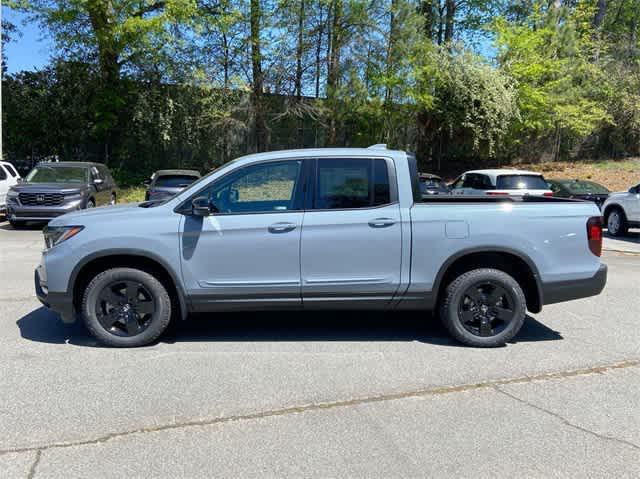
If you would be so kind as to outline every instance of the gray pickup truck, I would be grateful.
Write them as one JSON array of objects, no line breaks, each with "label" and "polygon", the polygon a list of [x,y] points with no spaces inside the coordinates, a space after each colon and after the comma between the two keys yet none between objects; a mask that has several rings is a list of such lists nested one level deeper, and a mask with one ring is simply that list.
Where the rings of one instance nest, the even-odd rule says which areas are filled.
[{"label": "gray pickup truck", "polygon": [[185,319],[189,313],[236,310],[335,309],[437,310],[450,333],[464,344],[481,347],[502,346],[518,333],[528,311],[538,313],[544,305],[598,294],[605,286],[607,269],[601,262],[602,226],[599,210],[593,203],[544,197],[484,197],[438,195],[422,198],[415,157],[378,146],[367,149],[316,149],[274,152],[244,156],[219,168],[164,202],[147,202],[75,212],[52,220],[44,231],[46,248],[35,274],[35,288],[40,301],[68,322],[81,315],[90,332],[104,344],[123,347],[141,346],[157,339],[172,319]]}]

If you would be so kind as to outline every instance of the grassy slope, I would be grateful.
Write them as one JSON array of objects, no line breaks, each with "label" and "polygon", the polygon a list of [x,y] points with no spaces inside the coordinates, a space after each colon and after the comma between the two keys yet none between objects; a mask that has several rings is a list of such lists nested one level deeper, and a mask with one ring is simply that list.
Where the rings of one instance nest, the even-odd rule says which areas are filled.
[{"label": "grassy slope", "polygon": [[539,164],[517,165],[518,168],[524,168],[542,172],[546,178],[553,179],[588,179],[604,185],[612,191],[627,191],[630,187],[640,183],[640,158],[623,160],[611,160],[581,163],[571,162],[563,162]]}]

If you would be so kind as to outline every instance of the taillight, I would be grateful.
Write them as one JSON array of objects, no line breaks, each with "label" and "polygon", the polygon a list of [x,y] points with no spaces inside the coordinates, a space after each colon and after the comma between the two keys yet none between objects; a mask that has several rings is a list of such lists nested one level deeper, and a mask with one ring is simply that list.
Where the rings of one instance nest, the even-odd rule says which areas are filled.
[{"label": "taillight", "polygon": [[603,238],[602,233],[602,225],[603,227],[602,219],[599,215],[595,217],[590,217],[587,222],[587,235],[589,248],[592,253],[597,256],[601,256],[602,250],[602,242]]},{"label": "taillight", "polygon": [[507,196],[510,194],[506,192],[487,191],[486,190],[486,195],[491,196]]},{"label": "taillight", "polygon": [[553,193],[551,192],[545,192],[544,191],[543,196],[548,197],[553,197]]}]

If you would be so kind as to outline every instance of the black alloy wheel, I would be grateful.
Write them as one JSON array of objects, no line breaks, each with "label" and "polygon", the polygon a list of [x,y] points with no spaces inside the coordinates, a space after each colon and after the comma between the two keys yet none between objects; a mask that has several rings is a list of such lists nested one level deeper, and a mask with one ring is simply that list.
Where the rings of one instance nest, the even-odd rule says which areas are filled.
[{"label": "black alloy wheel", "polygon": [[82,298],[81,308],[83,319],[90,333],[104,345],[119,347],[138,347],[152,343],[165,331],[171,321],[172,311],[172,300],[164,284],[150,272],[134,268],[117,267],[98,273],[87,285]]},{"label": "black alloy wheel", "polygon": [[440,319],[452,336],[462,343],[474,347],[496,347],[503,346],[518,333],[524,323],[526,315],[526,299],[522,288],[513,276],[503,271],[490,268],[480,268],[462,273],[447,285],[440,304]]},{"label": "black alloy wheel", "polygon": [[506,329],[515,316],[514,307],[514,300],[511,294],[500,285],[489,281],[485,281],[468,287],[465,291],[462,300],[459,304],[458,313],[460,321],[466,330],[477,336],[488,337],[497,335]]},{"label": "black alloy wheel", "polygon": [[105,330],[117,336],[131,337],[142,333],[150,324],[156,311],[156,307],[153,297],[144,285],[135,281],[125,280],[115,282],[108,285],[99,293],[95,309],[98,320]]}]

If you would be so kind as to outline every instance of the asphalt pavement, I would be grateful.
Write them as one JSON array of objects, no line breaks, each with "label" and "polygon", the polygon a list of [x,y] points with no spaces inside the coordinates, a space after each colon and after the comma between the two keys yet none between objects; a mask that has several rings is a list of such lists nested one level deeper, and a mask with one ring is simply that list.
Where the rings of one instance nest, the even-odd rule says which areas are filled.
[{"label": "asphalt pavement", "polygon": [[433,317],[418,313],[361,313],[219,314],[197,317],[178,325],[153,346],[131,350],[100,348],[80,324],[66,325],[40,305],[33,295],[33,272],[43,244],[39,229],[15,230],[0,222],[0,478],[27,477],[421,477],[430,476],[495,477],[640,476],[640,243],[634,235],[627,240],[605,240],[604,260],[609,266],[609,282],[601,296],[546,307],[542,313],[529,317],[519,335],[507,347],[487,350],[462,347],[451,340]]}]

